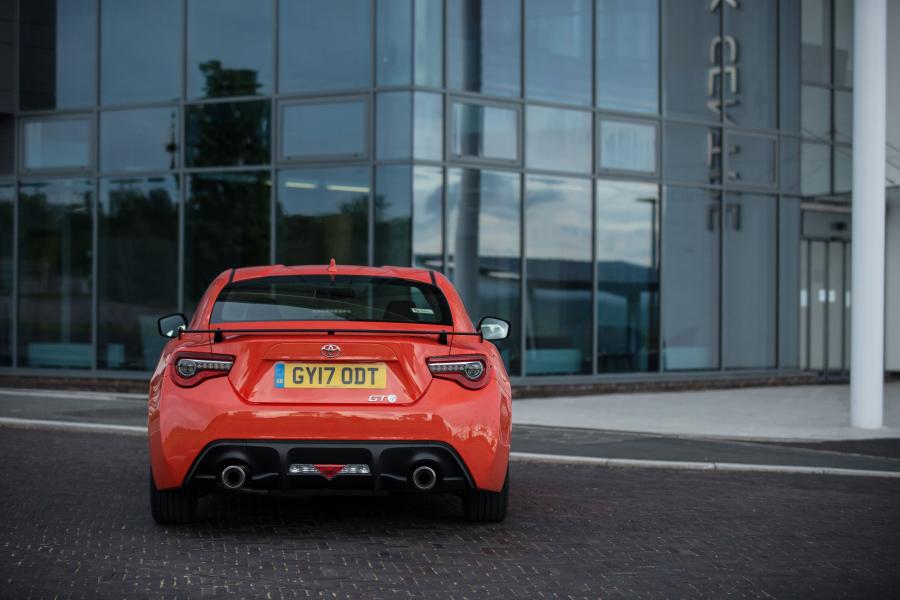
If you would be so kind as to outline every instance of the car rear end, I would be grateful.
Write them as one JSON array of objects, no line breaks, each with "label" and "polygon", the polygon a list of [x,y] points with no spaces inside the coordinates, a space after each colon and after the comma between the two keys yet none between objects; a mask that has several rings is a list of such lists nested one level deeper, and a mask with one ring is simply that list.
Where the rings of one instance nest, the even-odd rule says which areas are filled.
[{"label": "car rear end", "polygon": [[476,335],[453,287],[441,276],[420,272],[413,278],[382,270],[358,270],[351,273],[283,273],[261,277],[222,276],[213,283],[189,329],[167,345],[152,382],[149,425],[154,484],[158,490],[176,489],[198,494],[214,491],[320,491],[505,493],[511,419],[509,382],[494,346]]}]

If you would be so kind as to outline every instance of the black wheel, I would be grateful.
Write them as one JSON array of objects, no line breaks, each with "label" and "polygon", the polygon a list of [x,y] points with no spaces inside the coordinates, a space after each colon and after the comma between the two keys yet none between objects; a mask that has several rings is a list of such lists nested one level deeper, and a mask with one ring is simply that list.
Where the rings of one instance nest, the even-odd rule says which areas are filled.
[{"label": "black wheel", "polygon": [[467,492],[462,499],[465,518],[470,522],[487,523],[498,523],[504,521],[507,511],[509,492],[509,476],[508,472],[501,492],[492,492],[477,490]]},{"label": "black wheel", "polygon": [[197,496],[185,490],[178,489],[161,491],[157,489],[151,472],[149,476],[150,499],[152,518],[159,524],[182,524],[192,522],[196,516],[197,502]]}]

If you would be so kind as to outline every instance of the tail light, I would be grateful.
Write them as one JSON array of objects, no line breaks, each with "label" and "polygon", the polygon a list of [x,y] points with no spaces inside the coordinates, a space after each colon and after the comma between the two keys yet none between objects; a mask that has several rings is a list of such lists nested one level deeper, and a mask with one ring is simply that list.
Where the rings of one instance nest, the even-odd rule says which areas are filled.
[{"label": "tail light", "polygon": [[193,387],[208,379],[227,375],[233,364],[235,357],[228,355],[205,353],[182,352],[175,355],[170,370],[171,377],[176,384],[183,387]]},{"label": "tail light", "polygon": [[428,368],[434,377],[453,380],[467,389],[478,389],[487,384],[488,363],[486,357],[482,355],[449,355],[451,356],[433,357],[427,359]]}]

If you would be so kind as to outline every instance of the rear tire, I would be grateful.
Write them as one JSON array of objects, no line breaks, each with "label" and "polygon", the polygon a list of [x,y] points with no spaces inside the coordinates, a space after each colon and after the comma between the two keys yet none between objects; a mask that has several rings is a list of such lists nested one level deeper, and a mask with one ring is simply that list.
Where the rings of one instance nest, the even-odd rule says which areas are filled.
[{"label": "rear tire", "polygon": [[483,523],[498,523],[504,521],[507,513],[509,490],[509,476],[507,472],[503,487],[500,492],[493,492],[474,490],[467,492],[462,499],[465,518],[470,522]]},{"label": "rear tire", "polygon": [[182,489],[158,490],[155,485],[151,471],[149,479],[151,514],[155,522],[162,525],[171,524],[183,524],[192,522],[196,516],[197,504],[198,500],[196,495]]}]

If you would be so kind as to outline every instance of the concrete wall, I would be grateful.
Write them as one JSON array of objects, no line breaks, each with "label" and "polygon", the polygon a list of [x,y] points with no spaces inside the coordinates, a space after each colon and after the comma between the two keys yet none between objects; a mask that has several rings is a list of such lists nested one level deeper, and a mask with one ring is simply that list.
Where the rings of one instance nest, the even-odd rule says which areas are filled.
[{"label": "concrete wall", "polygon": [[886,369],[890,371],[900,371],[900,110],[896,110],[900,105],[900,1],[893,0],[888,2],[887,49],[887,158],[886,177],[889,185],[886,230],[886,296],[885,300],[886,316],[885,328],[886,338]]}]

